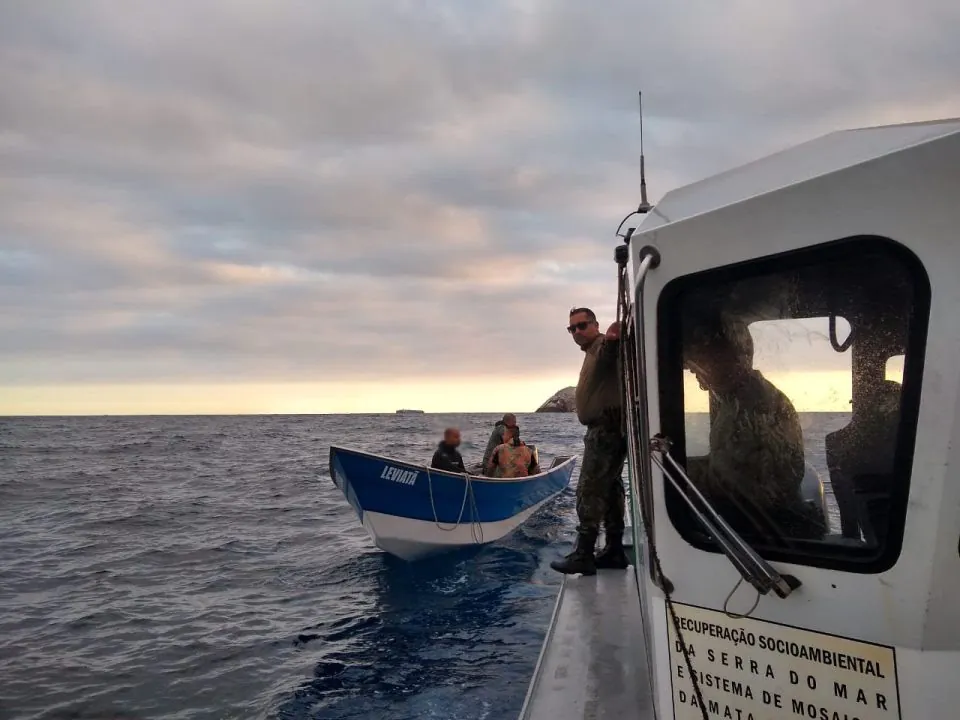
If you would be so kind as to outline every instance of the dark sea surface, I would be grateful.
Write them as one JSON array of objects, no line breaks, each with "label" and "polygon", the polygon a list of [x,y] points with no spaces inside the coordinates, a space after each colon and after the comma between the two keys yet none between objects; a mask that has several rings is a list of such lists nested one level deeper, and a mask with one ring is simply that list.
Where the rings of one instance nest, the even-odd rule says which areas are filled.
[{"label": "dark sea surface", "polygon": [[[463,428],[465,460],[478,460],[495,417],[489,415],[321,416],[86,418],[0,418],[0,718],[133,718],[177,720],[208,718],[455,719],[516,718],[535,664],[560,582],[548,562],[568,551],[574,525],[572,488],[509,537],[481,549],[410,565],[387,556],[372,546],[349,506],[330,481],[326,460],[331,442],[417,462],[428,461],[442,428],[453,423]],[[539,445],[542,459],[582,451],[582,429],[573,415],[520,415],[524,438]],[[822,435],[845,424],[845,415],[808,415],[804,419],[808,448],[822,473]]]}]

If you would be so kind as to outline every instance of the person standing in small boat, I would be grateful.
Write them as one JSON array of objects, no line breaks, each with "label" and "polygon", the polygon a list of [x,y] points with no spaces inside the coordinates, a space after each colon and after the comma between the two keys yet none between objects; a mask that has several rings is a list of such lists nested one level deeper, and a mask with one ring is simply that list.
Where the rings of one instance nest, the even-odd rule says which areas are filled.
[{"label": "person standing in small boat", "polygon": [[[623,547],[625,496],[622,474],[627,452],[627,441],[622,429],[622,407],[618,366],[620,325],[614,322],[602,335],[594,312],[587,308],[574,308],[570,313],[568,331],[585,355],[576,389],[575,400],[578,419],[587,429],[584,439],[584,454],[577,491],[576,508],[578,517],[577,542],[574,551],[562,559],[551,563],[552,569],[565,574],[595,574],[597,569],[625,569],[629,563]],[[606,545],[595,557],[595,548],[601,524],[605,529]]]},{"label": "person standing in small boat", "polygon": [[538,474],[541,472],[536,459],[530,448],[519,439],[519,426],[505,426],[504,437],[504,442],[494,449],[487,464],[484,469],[487,476],[498,478],[515,478]]},{"label": "person standing in small boat", "polygon": [[444,432],[443,440],[439,443],[431,461],[431,468],[451,472],[466,474],[466,471],[461,453],[457,449],[461,443],[461,434],[458,428],[447,428]]},{"label": "person standing in small boat", "polygon": [[517,423],[515,414],[510,413],[506,413],[501,420],[498,420],[495,424],[490,436],[485,450],[483,455],[481,467],[485,470],[489,464],[492,453],[498,446],[504,443],[504,433],[506,428],[515,428]]}]

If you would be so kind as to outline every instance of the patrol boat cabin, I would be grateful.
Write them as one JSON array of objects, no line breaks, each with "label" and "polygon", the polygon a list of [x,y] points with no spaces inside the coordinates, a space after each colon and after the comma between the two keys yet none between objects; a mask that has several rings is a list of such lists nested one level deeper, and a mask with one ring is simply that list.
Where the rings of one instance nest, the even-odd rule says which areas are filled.
[{"label": "patrol boat cabin", "polygon": [[574,718],[912,720],[957,717],[960,691],[960,363],[960,119],[838,132],[669,193],[648,213],[621,249],[622,359],[629,433],[629,503],[637,563],[628,570],[565,578],[522,718]]}]

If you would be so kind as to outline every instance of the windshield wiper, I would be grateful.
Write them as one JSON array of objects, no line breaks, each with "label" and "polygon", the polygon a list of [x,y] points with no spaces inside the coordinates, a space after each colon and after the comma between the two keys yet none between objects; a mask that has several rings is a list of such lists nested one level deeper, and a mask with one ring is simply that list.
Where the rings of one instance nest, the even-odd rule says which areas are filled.
[{"label": "windshield wiper", "polygon": [[785,598],[801,585],[800,581],[792,575],[781,575],[742,538],[713,507],[688,476],[684,469],[670,454],[671,442],[666,436],[656,435],[650,440],[651,458],[689,506],[693,514],[731,562],[744,580],[750,583],[760,594],[767,594],[772,589],[778,597]]}]

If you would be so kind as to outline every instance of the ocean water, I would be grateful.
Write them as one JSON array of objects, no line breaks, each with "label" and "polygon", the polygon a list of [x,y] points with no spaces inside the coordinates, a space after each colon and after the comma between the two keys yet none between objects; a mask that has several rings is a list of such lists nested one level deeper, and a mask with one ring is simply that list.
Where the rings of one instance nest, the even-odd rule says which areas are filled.
[{"label": "ocean water", "polygon": [[[444,426],[462,427],[466,462],[479,459],[495,415],[353,416],[182,417],[0,419],[0,719],[144,718],[169,720],[243,718],[420,719],[473,720],[517,717],[541,645],[559,583],[548,562],[568,551],[575,524],[572,489],[509,537],[485,548],[413,565],[397,561],[374,548],[327,473],[328,448],[332,442],[417,462],[427,461]],[[532,415],[519,417],[526,441],[536,442],[547,465],[552,455],[582,452],[582,429],[573,415]],[[842,425],[843,416],[806,417],[808,448],[822,447],[822,434]]]}]

